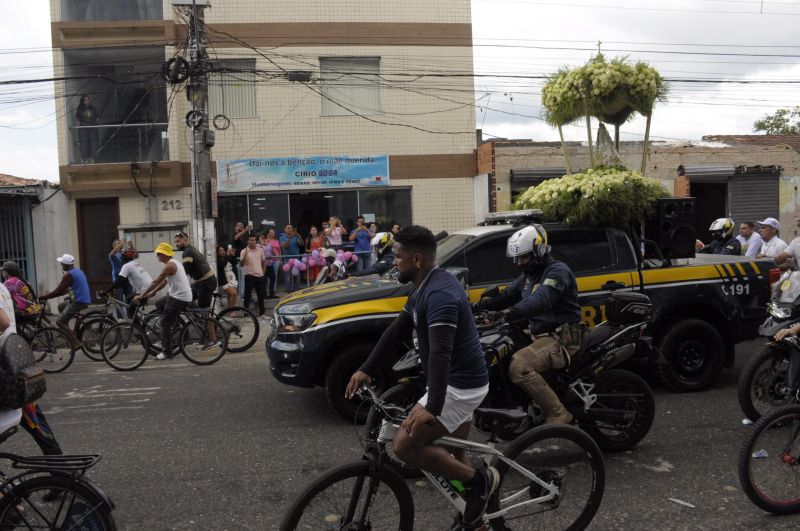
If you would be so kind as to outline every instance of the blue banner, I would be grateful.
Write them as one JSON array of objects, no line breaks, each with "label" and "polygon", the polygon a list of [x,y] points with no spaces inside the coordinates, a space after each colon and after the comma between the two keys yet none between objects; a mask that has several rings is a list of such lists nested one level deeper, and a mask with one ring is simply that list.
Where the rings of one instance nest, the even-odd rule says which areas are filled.
[{"label": "blue banner", "polygon": [[389,186],[389,155],[376,156],[337,156],[285,157],[217,161],[217,191],[225,193],[276,190],[312,189]]}]

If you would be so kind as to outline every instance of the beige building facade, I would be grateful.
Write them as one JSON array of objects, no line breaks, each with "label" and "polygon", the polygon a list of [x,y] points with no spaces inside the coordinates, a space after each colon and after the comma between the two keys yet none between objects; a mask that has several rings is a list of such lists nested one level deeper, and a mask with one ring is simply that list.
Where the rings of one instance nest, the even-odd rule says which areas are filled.
[{"label": "beige building facade", "polygon": [[[358,0],[320,2],[316,0],[263,2],[259,0],[216,0],[205,12],[209,62],[209,117],[216,140],[211,152],[215,183],[225,178],[215,172],[235,161],[253,165],[266,159],[288,162],[324,157],[386,160],[378,182],[303,186],[304,181],[290,183],[265,173],[257,188],[231,190],[217,184],[217,242],[229,243],[234,222],[252,220],[258,228],[294,223],[303,231],[334,215],[349,224],[362,212],[381,225],[420,223],[437,232],[473,225],[487,209],[488,175],[478,175],[475,163],[475,140],[474,96],[470,0],[411,1],[386,3]],[[145,253],[176,230],[188,227],[192,213],[192,141],[184,118],[191,108],[184,85],[168,84],[160,72],[165,61],[176,56],[187,57],[188,8],[176,8],[170,0],[83,0],[51,0],[52,34],[56,75],[67,79],[55,85],[62,106],[58,121],[61,184],[69,199],[71,241],[64,250],[77,255],[94,285],[100,286],[108,277],[107,254],[112,238],[127,235]]]}]

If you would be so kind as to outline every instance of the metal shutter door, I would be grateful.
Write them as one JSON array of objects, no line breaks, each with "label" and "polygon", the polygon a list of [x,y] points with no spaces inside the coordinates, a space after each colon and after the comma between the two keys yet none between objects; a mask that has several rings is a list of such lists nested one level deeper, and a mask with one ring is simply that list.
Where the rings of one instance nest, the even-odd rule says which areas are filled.
[{"label": "metal shutter door", "polygon": [[737,223],[744,221],[755,221],[770,217],[779,217],[779,177],[775,175],[760,175],[754,176],[738,175],[730,178],[728,187],[729,205],[729,215]]}]

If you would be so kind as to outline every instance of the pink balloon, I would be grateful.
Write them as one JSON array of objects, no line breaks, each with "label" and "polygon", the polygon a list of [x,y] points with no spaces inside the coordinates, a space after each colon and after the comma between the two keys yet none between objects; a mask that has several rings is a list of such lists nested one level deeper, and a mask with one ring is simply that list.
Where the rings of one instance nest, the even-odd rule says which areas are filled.
[{"label": "pink balloon", "polygon": [[298,267],[301,272],[303,272],[307,270],[307,266],[305,263],[301,263]]},{"label": "pink balloon", "polygon": [[359,258],[356,254],[353,254],[351,257],[352,262],[354,263],[358,262]]},{"label": "pink balloon", "polygon": [[291,266],[287,263],[283,265],[282,268],[284,272],[289,272],[291,268]]},{"label": "pink balloon", "polygon": [[309,257],[305,256],[303,257],[302,258],[302,263],[308,263],[309,261]]},{"label": "pink balloon", "polygon": [[294,276],[299,276],[300,271],[298,267],[295,267],[291,269],[293,277]]},{"label": "pink balloon", "polygon": [[348,251],[344,253],[344,259],[345,261],[350,260],[350,259],[353,255],[353,253]]},{"label": "pink balloon", "polygon": [[312,253],[312,258],[317,259],[319,256],[319,252],[318,250],[314,250]]},{"label": "pink balloon", "polygon": [[316,260],[312,259],[310,260],[309,261],[309,267],[317,267],[318,265],[322,265]]}]

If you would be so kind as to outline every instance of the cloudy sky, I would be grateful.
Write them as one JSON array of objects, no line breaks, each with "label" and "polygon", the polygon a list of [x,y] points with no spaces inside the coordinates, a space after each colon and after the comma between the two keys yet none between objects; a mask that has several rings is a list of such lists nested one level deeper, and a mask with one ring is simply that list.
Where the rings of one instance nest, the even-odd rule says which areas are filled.
[{"label": "cloudy sky", "polygon": [[[765,81],[800,81],[800,47],[796,41],[800,12],[800,1],[718,0],[673,0],[669,3],[646,0],[472,0],[476,73],[477,125],[493,136],[557,140],[557,133],[541,121],[540,90],[543,81],[524,77],[550,74],[561,65],[585,63],[597,48],[597,41],[607,56],[626,55],[632,60],[647,60],[671,81],[668,101],[656,107],[651,135],[657,140],[697,139],[706,134],[750,134],[754,120],[780,107],[798,105],[797,84],[759,83]],[[0,173],[54,180],[58,179],[55,124],[55,114],[64,112],[64,102],[52,100],[52,85],[0,86]],[[41,0],[18,2],[0,0],[0,81],[52,76],[52,61],[48,2]],[[641,139],[645,126],[639,119],[623,126],[623,139]],[[566,127],[567,139],[585,139],[585,129]],[[683,83],[679,79],[729,81],[725,83]]]}]

